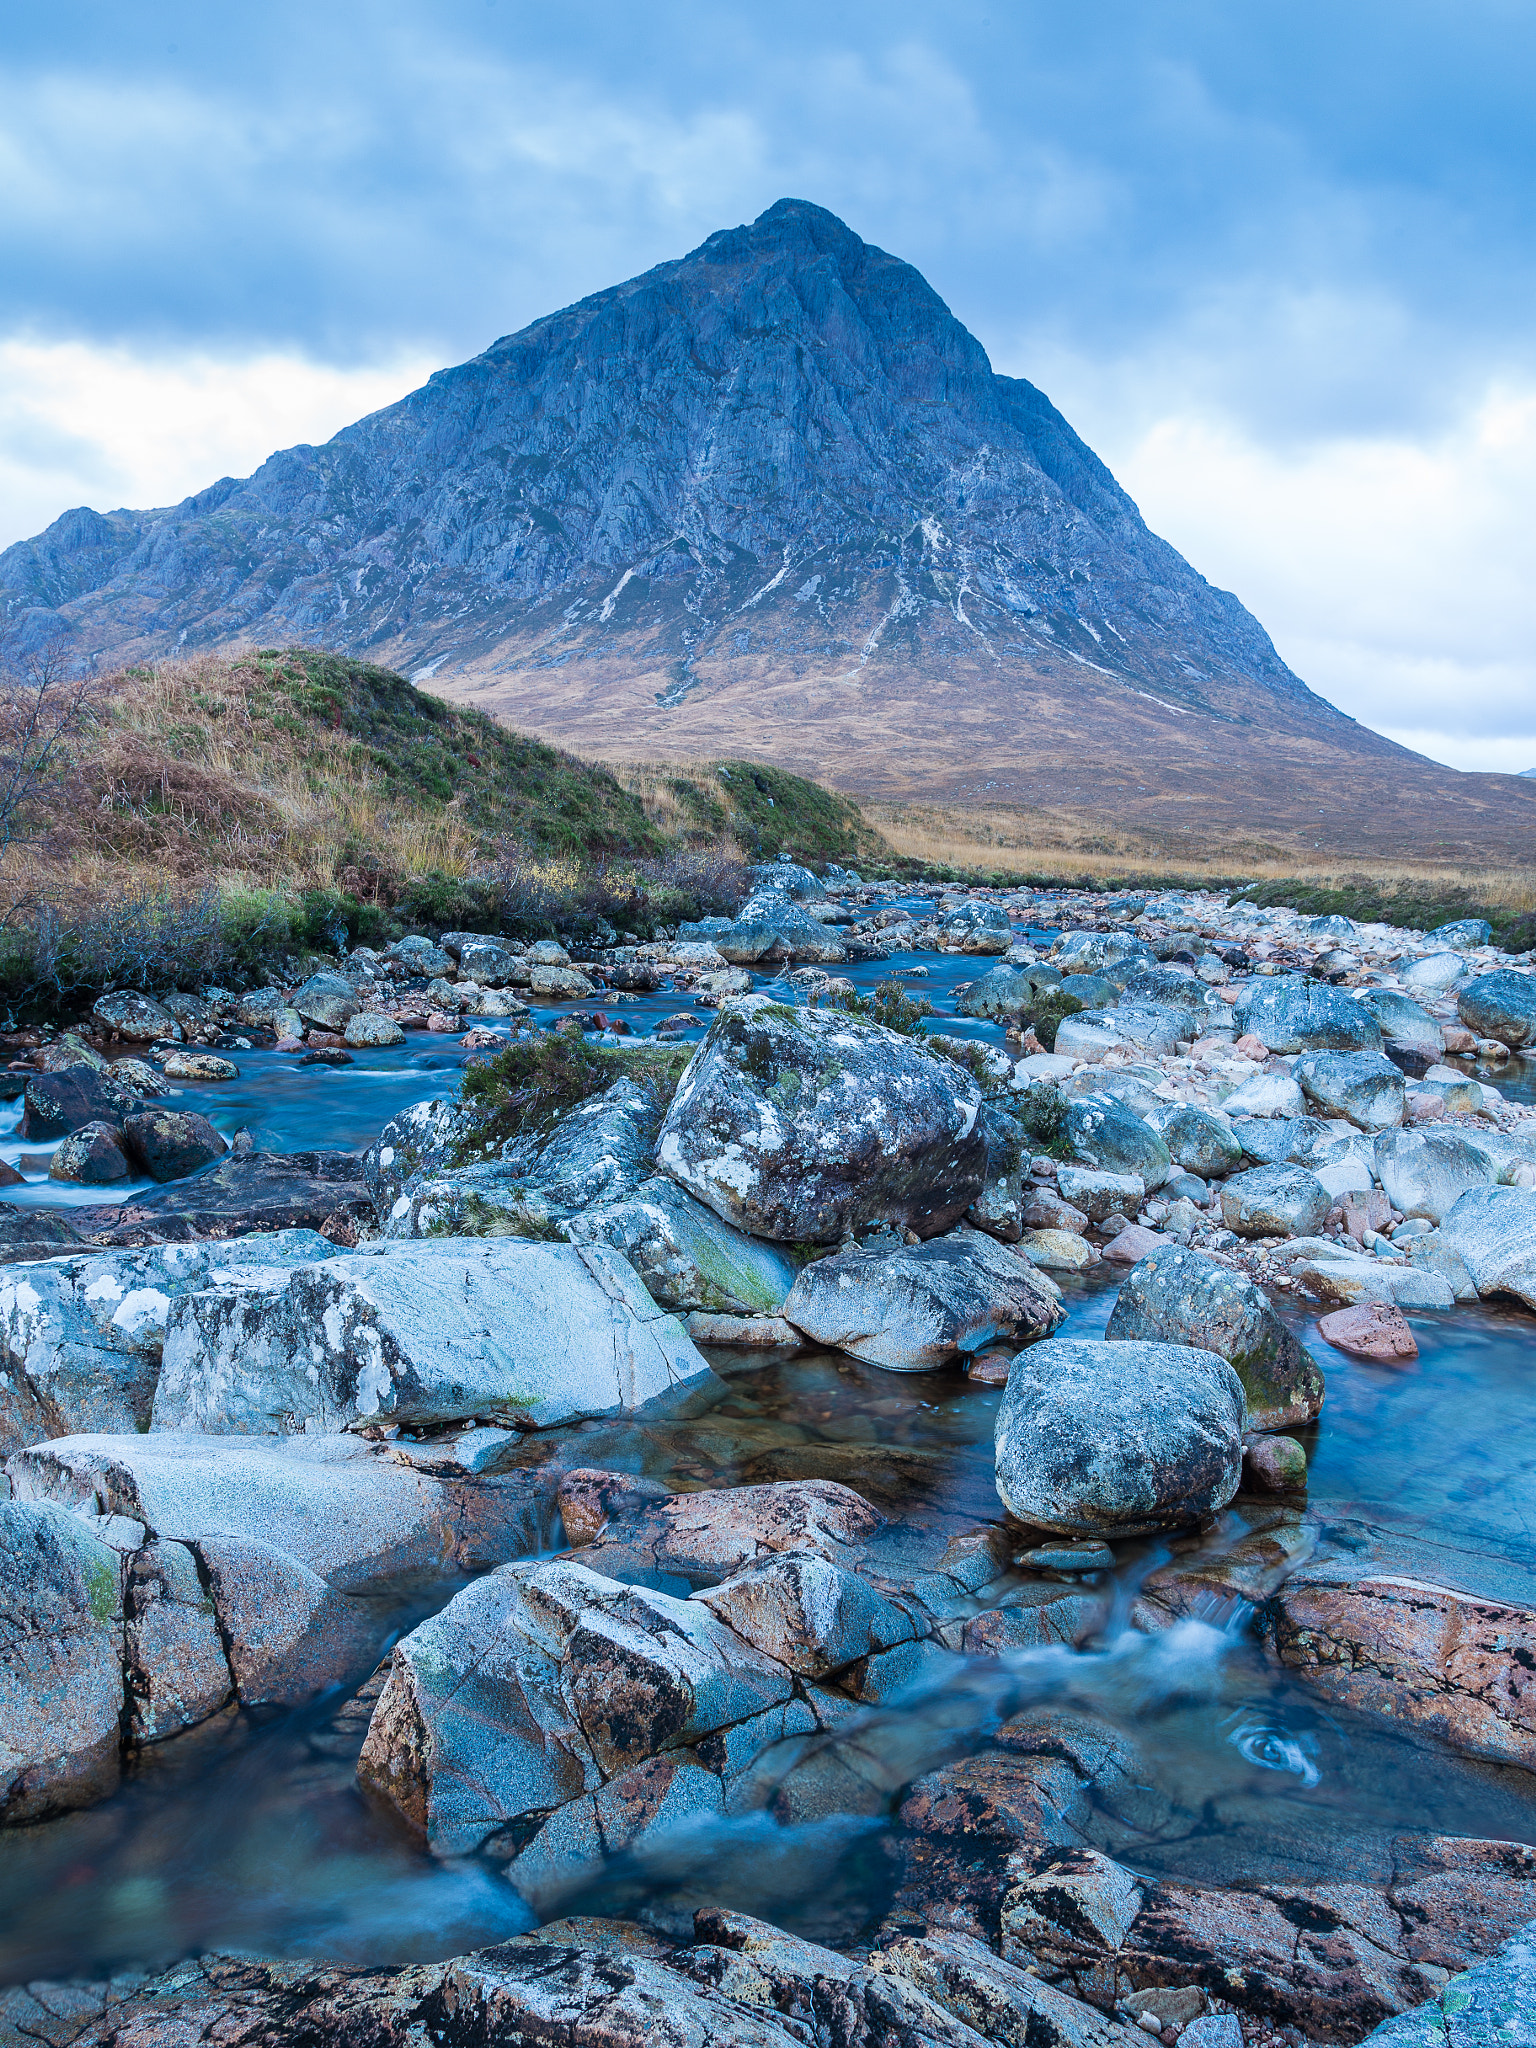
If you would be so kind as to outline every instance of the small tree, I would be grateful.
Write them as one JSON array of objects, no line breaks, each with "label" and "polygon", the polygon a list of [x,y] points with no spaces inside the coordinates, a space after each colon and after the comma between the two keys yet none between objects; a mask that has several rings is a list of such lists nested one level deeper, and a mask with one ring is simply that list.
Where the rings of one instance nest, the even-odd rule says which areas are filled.
[{"label": "small tree", "polygon": [[[47,800],[60,794],[73,765],[72,743],[80,736],[90,715],[95,678],[92,668],[67,658],[54,643],[40,650],[22,651],[14,645],[0,648],[0,863],[15,844],[34,841],[48,828]],[[24,906],[17,901],[5,913],[7,920]]]}]

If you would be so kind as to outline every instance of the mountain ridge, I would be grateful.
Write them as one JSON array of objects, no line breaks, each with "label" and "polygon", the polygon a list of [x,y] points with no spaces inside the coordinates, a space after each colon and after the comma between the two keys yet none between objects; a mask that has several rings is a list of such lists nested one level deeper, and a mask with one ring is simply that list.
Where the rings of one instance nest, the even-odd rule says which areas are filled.
[{"label": "mountain ridge", "polygon": [[1205,801],[1217,822],[1299,835],[1296,780],[1340,772],[1402,784],[1416,829],[1449,851],[1481,843],[1491,808],[1518,839],[1536,818],[1527,801],[1483,787],[1469,817],[1456,785],[1515,778],[1457,778],[1353,722],[1293,676],[1256,620],[1153,533],[1110,472],[1036,386],[1003,375],[919,273],[808,201],[780,200],[750,225],[717,231],[692,252],[535,321],[322,444],[279,451],[247,479],[224,478],[175,507],[99,514],[80,507],[0,556],[0,591],[14,633],[116,661],[289,638],[369,656],[562,744],[605,755],[745,753],[870,792],[1026,801],[1042,779],[1116,815]]}]

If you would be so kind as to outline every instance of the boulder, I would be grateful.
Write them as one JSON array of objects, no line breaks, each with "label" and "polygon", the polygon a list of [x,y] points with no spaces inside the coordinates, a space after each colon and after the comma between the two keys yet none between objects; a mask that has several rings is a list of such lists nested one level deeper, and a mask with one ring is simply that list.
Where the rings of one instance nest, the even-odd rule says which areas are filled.
[{"label": "boulder", "polygon": [[200,1082],[220,1082],[239,1079],[239,1069],[235,1063],[217,1054],[201,1051],[178,1051],[167,1055],[161,1064],[161,1073],[167,1080],[190,1080]]},{"label": "boulder", "polygon": [[387,1123],[363,1156],[363,1179],[381,1223],[386,1221],[407,1183],[417,1175],[444,1169],[459,1146],[468,1141],[476,1120],[454,1099],[434,1099],[412,1105]]},{"label": "boulder", "polygon": [[1301,1569],[1260,1609],[1259,1626],[1277,1659],[1340,1706],[1392,1720],[1475,1758],[1536,1771],[1536,1610],[1473,1596],[1420,1579],[1383,1574],[1339,1582],[1333,1566]]},{"label": "boulder", "polygon": [[1478,1299],[1477,1288],[1464,1259],[1448,1244],[1440,1230],[1434,1230],[1413,1238],[1399,1238],[1397,1244],[1411,1265],[1444,1278],[1452,1290],[1455,1301],[1464,1302]]},{"label": "boulder", "polygon": [[111,1214],[116,1221],[93,1234],[98,1242],[134,1246],[198,1237],[232,1238],[255,1232],[313,1229],[338,1222],[355,1223],[371,1219],[372,1206],[362,1179],[362,1162],[354,1155],[335,1151],[285,1154],[232,1150],[189,1182],[170,1185],[150,1195],[133,1195]]},{"label": "boulder", "polygon": [[17,1502],[48,1502],[77,1516],[118,1516],[140,1525],[151,1538],[197,1546],[210,1536],[247,1538],[271,1545],[341,1592],[371,1597],[412,1589],[456,1570],[473,1570],[550,1546],[554,1479],[525,1469],[492,1476],[443,1478],[413,1468],[396,1447],[348,1435],[273,1439],[154,1431],[142,1436],[80,1435],[31,1446],[8,1459],[6,1470]]},{"label": "boulder", "polygon": [[1024,1206],[1029,1196],[1033,1142],[1023,1125],[990,1102],[983,1102],[980,1117],[987,1147],[984,1189],[966,1213],[966,1222],[1006,1242],[1016,1241],[1024,1226]]},{"label": "boulder", "polygon": [[1005,1505],[1020,1521],[1061,1534],[1126,1537],[1195,1522],[1227,1505],[1239,1487],[1247,1412],[1242,1385],[1230,1365],[1209,1351],[1157,1343],[1054,1338],[1022,1352],[1013,1363],[995,1431],[997,1489]]},{"label": "boulder", "polygon": [[1471,1188],[1494,1184],[1499,1176],[1488,1156],[1470,1144],[1457,1131],[1431,1128],[1424,1130],[1386,1130],[1375,1140],[1374,1171],[1392,1206],[1408,1217],[1423,1217],[1436,1224],[1442,1223],[1461,1195]]},{"label": "boulder", "polygon": [[1190,1347],[1220,1356],[1233,1368],[1244,1389],[1252,1429],[1282,1430],[1313,1420],[1322,1409],[1326,1387],[1321,1371],[1257,1285],[1241,1272],[1195,1250],[1169,1245],[1145,1259],[1126,1277],[1104,1333],[1110,1341],[1149,1341]]},{"label": "boulder", "polygon": [[1300,1237],[1313,1235],[1321,1228],[1331,1206],[1331,1196],[1314,1174],[1297,1165],[1261,1166],[1231,1177],[1222,1187],[1220,1200],[1224,1225],[1243,1237]]},{"label": "boulder", "polygon": [[1186,1104],[1160,1105],[1148,1121],[1163,1143],[1173,1164],[1206,1180],[1223,1177],[1238,1169],[1243,1159],[1243,1147],[1226,1119],[1198,1106]]},{"label": "boulder", "polygon": [[1195,1021],[1204,1015],[1207,1007],[1205,984],[1194,974],[1175,967],[1157,965],[1138,972],[1125,982],[1121,994],[1122,1004],[1135,1007],[1161,1008],[1189,1013]]},{"label": "boulder", "polygon": [[230,1245],[204,1242],[49,1259],[42,1263],[11,1265],[0,1277],[0,1458],[37,1439],[98,1431],[132,1433],[148,1430],[170,1302],[235,1269],[287,1268],[297,1262],[332,1256],[334,1248],[312,1231],[291,1231],[247,1238]]},{"label": "boulder", "polygon": [[1374,987],[1361,990],[1358,999],[1377,1021],[1386,1044],[1421,1050],[1438,1058],[1444,1049],[1443,1029],[1419,1004],[1397,990]]},{"label": "boulder", "polygon": [[209,1120],[198,1112],[155,1108],[142,1110],[125,1118],[124,1133],[127,1149],[135,1164],[157,1182],[179,1180],[196,1173],[224,1155],[229,1146]]},{"label": "boulder", "polygon": [[1446,993],[1468,978],[1467,963],[1458,952],[1442,950],[1399,965],[1398,973],[1408,990],[1425,995],[1438,995]]},{"label": "boulder", "polygon": [[[531,996],[548,1000],[579,1000],[596,995],[596,984],[576,967],[536,963],[531,968],[529,988]],[[483,997],[476,1007],[478,1014],[488,1014]]]},{"label": "boulder", "polygon": [[1371,1302],[1331,1312],[1319,1319],[1318,1331],[1330,1345],[1350,1355],[1390,1363],[1418,1357],[1418,1347],[1411,1328],[1400,1309],[1389,1303]]},{"label": "boulder", "polygon": [[1493,1039],[1514,1050],[1536,1045],[1536,974],[1503,968],[1468,981],[1457,994],[1457,1009],[1462,1023],[1479,1037]]},{"label": "boulder", "polygon": [[978,1231],[961,1231],[905,1249],[871,1255],[854,1246],[802,1268],[783,1306],[783,1318],[814,1341],[893,1371],[922,1372],[946,1366],[1000,1339],[1015,1344],[1028,1342],[1052,1329],[1064,1317],[1057,1290],[1023,1258]]},{"label": "boulder", "polygon": [[1434,1309],[1452,1307],[1455,1297],[1451,1284],[1436,1272],[1362,1254],[1334,1240],[1323,1238],[1288,1247],[1287,1268],[1314,1297],[1351,1305],[1374,1301],[1393,1303],[1403,1308]]},{"label": "boulder", "polygon": [[1305,1102],[1299,1084],[1290,1072],[1283,1070],[1259,1072],[1240,1082],[1222,1098],[1222,1112],[1232,1120],[1284,1119],[1288,1121],[1304,1114]]},{"label": "boulder", "polygon": [[20,1135],[25,1142],[44,1142],[60,1139],[94,1121],[120,1125],[125,1115],[141,1107],[139,1096],[106,1074],[84,1063],[29,1077],[25,1086]]},{"label": "boulder", "polygon": [[1054,1049],[1058,1053],[1091,1060],[1102,1059],[1106,1050],[1123,1047],[1156,1059],[1172,1056],[1180,1043],[1188,1043],[1197,1032],[1190,1012],[1161,1006],[1123,1004],[1111,1009],[1085,1010],[1063,1019],[1057,1029]]},{"label": "boulder", "polygon": [[1297,1060],[1293,1072],[1307,1099],[1324,1117],[1343,1117],[1368,1131],[1385,1130],[1402,1124],[1405,1099],[1405,1083],[1402,1071],[1381,1052],[1314,1053]]},{"label": "boulder", "polygon": [[61,1141],[50,1160],[49,1178],[63,1182],[88,1185],[104,1185],[128,1178],[133,1171],[124,1149],[122,1131],[107,1121],[93,1121],[82,1126]]},{"label": "boulder", "polygon": [[1170,1151],[1159,1133],[1112,1095],[1100,1093],[1071,1100],[1062,1127],[1062,1135],[1077,1157],[1102,1172],[1136,1176],[1148,1191],[1161,1185],[1171,1170]]},{"label": "boulder", "polygon": [[96,1022],[127,1041],[147,1042],[180,1035],[177,1020],[167,1007],[139,991],[116,991],[100,997],[93,1006],[92,1015]]},{"label": "boulder", "polygon": [[965,1071],[877,1024],[840,1013],[793,1009],[752,996],[722,1008],[683,1076],[662,1127],[656,1156],[661,1169],[729,1221],[753,1234],[788,1242],[833,1243],[874,1223],[887,1223],[929,1238],[957,1223],[985,1186],[986,1154],[979,1087]]},{"label": "boulder", "polygon": [[1256,978],[1243,988],[1234,1007],[1234,1026],[1239,1035],[1253,1034],[1275,1053],[1298,1053],[1329,1050],[1381,1050],[1382,1032],[1375,1018],[1354,998],[1330,986],[1295,977]]},{"label": "boulder", "polygon": [[796,1264],[780,1247],[740,1231],[668,1178],[654,1174],[630,1193],[583,1210],[567,1219],[563,1230],[572,1244],[605,1244],[623,1253],[655,1300],[667,1308],[742,1316],[774,1316],[795,1282]]},{"label": "boulder", "polygon": [[354,1048],[387,1048],[405,1043],[405,1033],[395,1020],[381,1013],[363,1010],[358,1010],[348,1019],[344,1031],[345,1044]]},{"label": "boulder", "polygon": [[1145,942],[1129,934],[1116,932],[1106,933],[1076,931],[1060,934],[1050,948],[1050,960],[1065,974],[1071,972],[1101,972],[1107,967],[1127,962],[1146,962],[1148,969],[1156,965],[1155,957]]},{"label": "boulder", "polygon": [[677,1321],[656,1306],[624,1259],[605,1248],[490,1240],[384,1244],[279,1273],[236,1272],[171,1305],[153,1414],[155,1429],[264,1434],[338,1430],[383,1422],[440,1424],[485,1415],[532,1429],[670,1402],[692,1381],[707,1381],[710,1370]]},{"label": "boulder", "polygon": [[1459,1197],[1441,1223],[1440,1234],[1446,1245],[1464,1261],[1480,1296],[1502,1293],[1513,1294],[1536,1310],[1536,1191],[1503,1186],[1470,1189]]},{"label": "boulder", "polygon": [[350,1018],[360,1008],[356,991],[351,982],[339,974],[323,971],[310,976],[291,996],[291,1005],[306,1026],[329,1031],[342,1031]]},{"label": "boulder", "polygon": [[447,950],[422,935],[413,934],[396,941],[387,949],[385,958],[396,965],[407,977],[429,979],[452,972],[454,960]]},{"label": "boulder", "polygon": [[[827,900],[827,889],[812,870],[787,858],[778,858],[755,866],[750,870],[754,892],[767,891],[787,898],[793,902],[823,902]],[[727,920],[705,920],[710,927],[726,924]],[[829,867],[827,876],[832,877],[835,871]]]},{"label": "boulder", "polygon": [[473,1583],[396,1645],[359,1760],[358,1778],[441,1857],[468,1854],[507,1834],[519,1849],[545,1818],[654,1757],[695,1746],[717,1731],[788,1705],[794,1684],[789,1670],[749,1646],[699,1602],[616,1582],[571,1561],[505,1565]]},{"label": "boulder", "polygon": [[1492,935],[1492,926],[1486,919],[1468,918],[1446,923],[1426,933],[1426,938],[1456,949],[1474,950],[1488,945]]},{"label": "boulder", "polygon": [[994,1019],[1029,1014],[1043,993],[1061,985],[1062,977],[1057,970],[1043,965],[1016,967],[1001,964],[970,984],[956,1006],[958,1013],[969,1017]]},{"label": "boulder", "polygon": [[838,963],[846,957],[846,948],[837,933],[783,894],[773,891],[759,891],[744,904],[734,923],[726,930],[715,935],[712,943],[723,961],[742,967],[794,959],[812,963]]},{"label": "boulder", "polygon": [[754,1561],[736,1574],[691,1596],[751,1647],[804,1678],[820,1681],[855,1662],[914,1639],[928,1624],[880,1594],[848,1568],[824,1556],[776,1553]]},{"label": "boulder", "polygon": [[120,1556],[92,1534],[87,1522],[53,1505],[0,1500],[0,1824],[16,1825],[89,1804],[113,1790],[119,1780],[120,1721],[124,1711],[123,1628]]},{"label": "boulder", "polygon": [[528,985],[530,970],[524,961],[499,942],[492,939],[465,937],[458,953],[459,969],[463,976],[474,981],[482,987],[501,988],[511,985]]},{"label": "boulder", "polygon": [[1495,2044],[1517,2043],[1531,2013],[1536,2011],[1536,1936],[1529,1929],[1509,1941],[1493,1959],[1453,1976],[1429,2002],[1384,2022],[1367,2037],[1368,2048],[1495,2048]]},{"label": "boulder", "polygon": [[1091,1221],[1098,1223],[1115,1213],[1135,1214],[1145,1198],[1145,1185],[1137,1175],[1121,1174],[1063,1165],[1058,1171],[1057,1185],[1062,1197]]},{"label": "boulder", "polygon": [[1081,1234],[1057,1228],[1027,1229],[1014,1248],[1029,1259],[1030,1263],[1047,1272],[1082,1272],[1093,1264],[1098,1256],[1093,1247]]},{"label": "boulder", "polygon": [[389,1621],[367,1604],[336,1590],[305,1564],[257,1537],[205,1534],[196,1545],[222,1640],[228,1645],[229,1668],[242,1706],[297,1706],[328,1687],[358,1681],[376,1666]]}]

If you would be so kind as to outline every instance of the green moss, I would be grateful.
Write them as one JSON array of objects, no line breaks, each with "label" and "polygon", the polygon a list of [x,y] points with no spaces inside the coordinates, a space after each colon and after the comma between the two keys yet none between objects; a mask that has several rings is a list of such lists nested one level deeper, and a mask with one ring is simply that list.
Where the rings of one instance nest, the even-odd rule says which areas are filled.
[{"label": "green moss", "polygon": [[83,1573],[91,1615],[97,1622],[107,1626],[117,1619],[120,1608],[118,1572],[103,1560],[90,1559],[86,1561]]}]

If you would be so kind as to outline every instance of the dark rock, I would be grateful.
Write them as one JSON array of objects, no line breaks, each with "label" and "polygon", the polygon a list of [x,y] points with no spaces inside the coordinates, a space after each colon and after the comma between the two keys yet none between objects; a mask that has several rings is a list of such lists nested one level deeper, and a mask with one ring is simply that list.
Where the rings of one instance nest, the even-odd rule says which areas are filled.
[{"label": "dark rock", "polygon": [[157,1182],[184,1179],[223,1156],[229,1147],[206,1117],[196,1112],[154,1108],[138,1112],[125,1119],[124,1130],[127,1147],[135,1162]]},{"label": "dark rock", "polygon": [[1282,1429],[1314,1419],[1323,1406],[1325,1387],[1323,1374],[1256,1284],[1238,1270],[1195,1251],[1171,1245],[1152,1254],[1133,1269],[1121,1289],[1104,1334],[1111,1341],[1134,1339],[1189,1346],[1214,1353],[1229,1362],[1244,1387],[1253,1428]]},{"label": "dark rock", "polygon": [[53,1154],[49,1170],[50,1178],[59,1181],[91,1185],[109,1184],[129,1177],[132,1170],[124,1149],[122,1130],[110,1122],[94,1121],[80,1127],[61,1142]]},{"label": "dark rock", "polygon": [[662,1127],[656,1155],[661,1168],[723,1217],[754,1234],[789,1242],[832,1243],[873,1223],[889,1223],[931,1238],[957,1223],[985,1186],[986,1138],[979,1120],[980,1089],[961,1069],[876,1024],[838,1013],[797,1010],[754,996],[723,1007],[684,1075]]},{"label": "dark rock", "polygon": [[1405,1084],[1402,1072],[1383,1052],[1314,1053],[1297,1060],[1293,1070],[1305,1096],[1325,1117],[1343,1117],[1369,1131],[1384,1130],[1402,1124],[1405,1101]]},{"label": "dark rock", "polygon": [[244,1155],[228,1154],[188,1183],[175,1185],[108,1211],[75,1212],[93,1243],[132,1246],[203,1237],[238,1237],[249,1233],[318,1228],[336,1215],[372,1222],[372,1203],[362,1177],[362,1161],[353,1154],[334,1152],[279,1154],[254,1151]]},{"label": "dark rock", "polygon": [[1465,984],[1457,993],[1457,1009],[1462,1023],[1480,1037],[1495,1039],[1514,1050],[1536,1045],[1536,975],[1512,969],[1503,969],[1479,976]]},{"label": "dark rock", "polygon": [[999,965],[972,982],[956,1005],[958,1014],[972,1017],[997,1019],[1009,1016],[1028,1015],[1040,996],[1064,984],[1059,970],[1043,964],[1017,967]]},{"label": "dark rock", "polygon": [[1234,1007],[1234,1026],[1238,1033],[1256,1035],[1272,1052],[1293,1053],[1327,1050],[1381,1050],[1382,1029],[1370,1012],[1352,997],[1336,989],[1298,977],[1269,977],[1252,980],[1241,992]]},{"label": "dark rock", "polygon": [[59,1139],[93,1121],[120,1126],[125,1115],[141,1107],[138,1095],[115,1082],[110,1075],[86,1065],[75,1065],[31,1077],[25,1085],[25,1106],[20,1128],[22,1140],[37,1142]]}]

